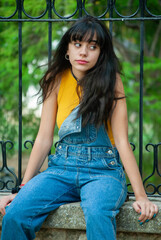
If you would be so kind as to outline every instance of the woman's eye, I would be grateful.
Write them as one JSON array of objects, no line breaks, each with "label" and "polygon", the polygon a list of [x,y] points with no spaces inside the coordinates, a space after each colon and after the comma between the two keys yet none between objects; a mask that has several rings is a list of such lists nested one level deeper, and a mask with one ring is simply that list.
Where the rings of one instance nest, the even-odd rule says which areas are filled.
[{"label": "woman's eye", "polygon": [[94,45],[90,45],[90,49],[92,50],[96,49],[96,46]]},{"label": "woman's eye", "polygon": [[76,43],[74,44],[76,47],[80,47],[82,45],[80,43]]}]

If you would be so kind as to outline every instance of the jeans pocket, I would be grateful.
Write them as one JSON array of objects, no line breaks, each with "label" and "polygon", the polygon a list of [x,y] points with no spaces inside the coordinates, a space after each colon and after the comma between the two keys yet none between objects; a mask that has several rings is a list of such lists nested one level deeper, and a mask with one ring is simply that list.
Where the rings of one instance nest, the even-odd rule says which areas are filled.
[{"label": "jeans pocket", "polygon": [[106,157],[102,159],[102,161],[107,170],[116,170],[114,171],[118,174],[115,174],[118,176],[120,183],[121,181],[122,186],[126,186],[126,179],[122,164],[119,162],[118,162],[116,158],[106,158]]},{"label": "jeans pocket", "polygon": [[107,157],[107,158],[103,156],[99,156],[101,157],[93,157],[93,158],[89,163],[89,173],[90,177],[106,177],[111,176],[109,175],[114,173],[112,172],[116,172],[117,175],[117,171],[110,171],[116,168],[116,165],[114,168],[114,164],[117,161],[112,159],[114,158],[111,158]]},{"label": "jeans pocket", "polygon": [[54,165],[54,161],[56,158],[56,154],[52,155],[49,155],[48,158],[48,167],[52,167]]},{"label": "jeans pocket", "polygon": [[48,158],[48,167],[46,171],[48,173],[50,173],[56,175],[61,175],[66,171],[66,167],[65,162],[66,162],[62,156],[60,155],[62,154],[57,154],[59,153],[52,155],[51,154]]},{"label": "jeans pocket", "polygon": [[103,159],[102,157],[102,162],[104,166],[105,167],[110,170],[111,169],[112,170],[116,170],[120,168],[119,164],[115,158],[104,157]]}]

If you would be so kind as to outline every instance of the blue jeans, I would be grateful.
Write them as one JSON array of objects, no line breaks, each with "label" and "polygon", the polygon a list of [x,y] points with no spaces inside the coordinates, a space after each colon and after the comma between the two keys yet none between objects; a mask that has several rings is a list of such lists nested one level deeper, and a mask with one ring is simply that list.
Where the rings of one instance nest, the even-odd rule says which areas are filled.
[{"label": "blue jeans", "polygon": [[[80,128],[78,133],[74,130],[69,134],[60,129],[60,140],[58,144],[54,155],[49,156],[49,165],[48,169],[31,179],[21,190],[11,204],[6,210],[6,214],[3,218],[2,233],[1,240],[23,240],[35,238],[35,232],[39,230],[45,219],[52,210],[56,209],[63,204],[80,201],[85,216],[87,240],[116,240],[116,216],[125,200],[127,192],[125,176],[116,148],[112,147],[107,134],[103,127],[97,129],[90,125],[83,128],[79,125]],[[72,120],[72,113],[69,119]],[[77,127],[72,129],[79,129]]]}]

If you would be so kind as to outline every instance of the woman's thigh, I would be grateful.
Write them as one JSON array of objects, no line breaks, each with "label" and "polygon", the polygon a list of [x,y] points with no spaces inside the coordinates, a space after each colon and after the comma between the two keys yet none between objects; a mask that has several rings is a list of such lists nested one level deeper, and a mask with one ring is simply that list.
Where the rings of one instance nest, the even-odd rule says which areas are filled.
[{"label": "woman's thigh", "polygon": [[106,175],[106,178],[105,176],[101,176],[93,178],[81,188],[81,205],[84,211],[96,213],[96,215],[100,213],[101,214],[106,214],[110,217],[114,218],[119,211],[119,209],[122,205],[124,202],[126,198],[127,192],[126,184],[124,185],[116,178],[110,175]]},{"label": "woman's thigh", "polygon": [[116,240],[116,221],[115,216],[119,213],[119,209],[125,201],[126,195],[126,187],[124,188],[120,182],[115,178],[110,176],[106,176],[100,177],[97,176],[96,178],[92,178],[89,182],[83,185],[81,189],[81,206],[83,210],[85,216],[86,224],[86,229],[87,239],[92,240],[100,240],[98,239],[107,240]]},{"label": "woman's thigh", "polygon": [[[30,227],[34,220],[39,218],[36,224],[38,225],[44,221],[49,212],[57,208],[61,205],[69,202],[80,201],[79,197],[77,194],[76,187],[71,183],[68,172],[66,171],[62,174],[56,174],[55,169],[53,175],[51,168],[50,171],[47,170],[31,179],[20,191],[16,197],[10,205],[6,210],[6,213],[13,214],[11,215],[21,219],[26,222],[26,227]],[[41,220],[40,218],[41,215]]]}]

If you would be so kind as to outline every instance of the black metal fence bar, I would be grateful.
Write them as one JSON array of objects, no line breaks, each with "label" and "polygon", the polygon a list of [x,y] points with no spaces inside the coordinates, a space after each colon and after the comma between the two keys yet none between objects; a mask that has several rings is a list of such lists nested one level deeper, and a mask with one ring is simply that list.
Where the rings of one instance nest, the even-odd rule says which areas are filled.
[{"label": "black metal fence bar", "polygon": [[[0,22],[65,22],[63,21],[68,22],[73,22],[77,20],[78,19],[64,19],[66,20],[62,19],[1,19],[1,16],[0,18]],[[118,22],[133,21],[148,21],[161,20],[161,16],[156,16],[158,17],[144,17],[128,18],[130,17],[122,18],[98,18],[102,21],[110,21],[115,22],[120,21]]]},{"label": "black metal fence bar", "polygon": [[[141,21],[140,26],[140,97],[139,120],[139,168],[141,176],[142,176],[142,167],[143,149],[143,71],[144,63],[143,65],[144,59],[144,23],[145,22]],[[141,17],[144,17],[144,2],[141,0],[140,1]]]},{"label": "black metal fence bar", "polygon": [[[109,2],[109,7],[108,5],[109,11],[109,15],[112,20],[113,14],[113,1],[111,0]],[[113,25],[113,21],[110,20],[109,23],[109,30],[111,34],[112,37],[112,33],[113,29],[112,31]]]},{"label": "black metal fence bar", "polygon": [[[18,22],[18,30],[19,46],[18,45],[19,51],[19,136],[18,153],[18,184],[22,183],[21,182],[22,176],[21,177],[22,171],[22,22]],[[22,2],[20,1],[18,1],[18,15],[19,19],[22,19]]]},{"label": "black metal fence bar", "polygon": [[[73,14],[66,16],[61,16],[56,10],[55,6],[56,0],[50,1],[52,0],[46,0],[46,8],[43,13],[39,16],[34,17],[29,15],[25,10],[24,5],[25,0],[15,0],[16,4],[16,8],[14,12],[9,16],[6,17],[0,16],[0,22],[16,21],[20,22],[27,21],[36,21],[40,22],[42,21],[46,22],[46,21],[50,22],[65,21],[76,21],[71,18],[76,15],[77,11],[79,12],[79,17],[81,17],[83,12],[86,14],[89,14],[86,9],[86,1],[84,0],[76,0],[77,2],[77,6]],[[147,0],[138,0],[138,7],[136,11],[130,15],[126,16],[127,15],[122,15],[117,9],[116,5],[117,1],[115,0],[107,0],[107,7],[105,11],[100,16],[96,16],[102,20],[109,21],[126,21],[124,20],[132,21],[153,20],[161,19],[161,15],[160,14],[158,15],[154,14],[148,9],[147,4]],[[51,11],[51,6],[53,11],[60,19],[49,19],[51,18],[45,19],[40,19],[49,11]],[[18,19],[12,19],[16,14],[16,13],[20,11],[29,19],[22,18],[24,19],[18,17]],[[120,17],[116,18],[113,18],[111,13],[114,12]],[[106,18],[105,16],[108,11],[110,13],[110,17]],[[141,17],[135,17],[140,11],[141,13]],[[144,10],[149,16],[144,16],[143,11]]]},{"label": "black metal fence bar", "polygon": [[[50,63],[52,55],[52,22],[48,22],[48,62]],[[52,6],[50,0],[48,3],[48,18],[51,19],[52,19]]]},{"label": "black metal fence bar", "polygon": [[78,0],[77,3],[77,7],[79,11],[79,18],[82,17],[82,11],[83,9],[82,0]]},{"label": "black metal fence bar", "polygon": [[[22,23],[29,22],[32,24],[32,22],[48,22],[48,61],[50,62],[52,55],[52,24],[58,22],[74,22],[84,14],[88,15],[89,14],[86,8],[86,0],[76,0],[76,8],[73,13],[67,16],[61,16],[57,11],[55,5],[57,0],[46,0],[46,5],[44,11],[38,16],[30,16],[26,11],[24,5],[25,0],[15,0],[16,6],[14,12],[9,16],[4,17],[0,16],[0,23],[5,22],[17,22],[18,26],[18,36],[19,40],[18,44],[19,54],[19,128],[18,151],[18,177],[8,168],[6,158],[6,145],[11,144],[11,147],[13,147],[13,143],[9,141],[0,141],[0,145],[2,150],[2,158],[3,162],[0,171],[1,172],[5,169],[10,172],[13,176],[14,181],[15,185],[20,184],[22,177],[22,45],[23,41],[22,30]],[[161,15],[157,15],[151,12],[147,5],[147,0],[138,0],[138,5],[135,11],[131,14],[127,16],[120,13],[117,8],[117,0],[107,0],[106,10],[99,16],[95,16],[102,21],[109,21],[109,29],[112,34],[113,22],[124,22],[129,21],[134,22],[140,22],[140,85],[139,120],[139,169],[142,176],[143,154],[143,96],[144,62],[144,36],[145,38],[144,25],[145,21],[157,21],[161,20]],[[146,150],[149,151],[149,146],[153,147],[154,155],[154,164],[152,172],[143,182],[145,187],[146,188],[150,186],[153,188],[153,192],[147,194],[152,195],[157,194],[157,196],[161,196],[161,190],[160,192],[161,185],[155,186],[152,184],[146,184],[149,178],[154,175],[155,171],[161,178],[161,173],[159,172],[158,159],[158,149],[161,143],[156,144],[146,144]],[[5,189],[10,190],[8,186],[10,182],[4,182],[0,180],[1,185],[0,190],[1,192]],[[27,140],[24,144],[25,148],[28,148],[28,142],[33,146],[33,142]],[[43,18],[47,15],[48,17],[47,19]],[[135,150],[135,146],[133,143],[132,145]],[[15,19],[16,14],[19,16]],[[109,17],[106,17],[107,12]],[[117,17],[112,17],[115,15]],[[56,16],[57,18],[53,18]],[[76,18],[72,18],[76,16]]]}]

